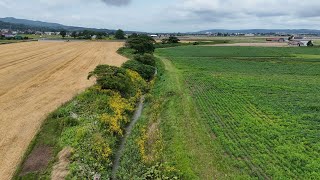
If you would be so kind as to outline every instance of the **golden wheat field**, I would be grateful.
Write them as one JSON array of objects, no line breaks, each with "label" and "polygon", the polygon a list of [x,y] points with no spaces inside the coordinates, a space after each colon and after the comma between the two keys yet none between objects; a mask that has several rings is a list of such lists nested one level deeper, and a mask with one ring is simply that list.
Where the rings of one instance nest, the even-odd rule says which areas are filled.
[{"label": "golden wheat field", "polygon": [[21,43],[5,45],[0,45],[0,175],[1,179],[10,179],[14,172],[29,144],[37,132],[46,116],[62,104],[69,100],[75,95],[92,85],[94,81],[90,81],[86,78],[89,72],[93,70],[98,64],[107,64],[119,66],[127,59],[119,55],[115,52],[124,44],[120,42],[29,42],[27,43]]}]

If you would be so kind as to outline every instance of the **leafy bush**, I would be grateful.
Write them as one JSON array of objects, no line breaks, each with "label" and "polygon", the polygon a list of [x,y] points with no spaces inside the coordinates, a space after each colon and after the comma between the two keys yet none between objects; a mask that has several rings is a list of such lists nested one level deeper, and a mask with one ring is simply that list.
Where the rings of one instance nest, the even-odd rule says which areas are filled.
[{"label": "leafy bush", "polygon": [[135,71],[139,73],[141,77],[148,81],[150,81],[153,77],[155,72],[155,68],[149,65],[142,64],[141,62],[134,60],[130,60],[128,61],[121,66],[124,68],[129,69]]},{"label": "leafy bush", "polygon": [[122,47],[118,49],[117,52],[118,53],[130,59],[132,59],[133,58],[135,54],[134,55],[135,50],[127,47]]},{"label": "leafy bush", "polygon": [[98,85],[103,89],[107,89],[119,91],[122,95],[126,96],[130,96],[134,95],[135,91],[134,86],[132,83],[131,79],[128,74],[126,69],[113,66],[105,65],[98,65],[95,70],[89,73],[88,79],[89,79],[93,76],[95,76],[97,80],[96,80]]},{"label": "leafy bush", "polygon": [[162,44],[174,44],[179,43],[179,41],[181,40],[176,37],[172,36],[167,39],[164,39],[162,40]]},{"label": "leafy bush", "polygon": [[128,39],[126,43],[126,46],[132,49],[134,49],[136,54],[153,53],[155,48],[154,46],[155,40],[152,38],[145,35],[140,35],[140,36]]},{"label": "leafy bush", "polygon": [[147,54],[139,55],[134,56],[134,60],[138,61],[146,65],[154,66],[155,67],[156,62],[155,57],[151,54],[145,53]]}]

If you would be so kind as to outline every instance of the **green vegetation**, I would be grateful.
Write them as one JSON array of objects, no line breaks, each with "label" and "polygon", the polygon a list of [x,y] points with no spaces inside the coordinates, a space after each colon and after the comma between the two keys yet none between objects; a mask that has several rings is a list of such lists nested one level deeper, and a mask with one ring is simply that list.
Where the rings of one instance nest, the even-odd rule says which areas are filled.
[{"label": "green vegetation", "polygon": [[118,49],[117,53],[118,53],[130,59],[133,59],[135,54],[134,55],[135,50],[125,47],[122,47]]},{"label": "green vegetation", "polygon": [[151,54],[146,53],[146,54],[141,55],[139,54],[134,56],[134,60],[135,60],[147,65],[154,66],[154,67],[156,66],[156,62],[155,57]]},{"label": "green vegetation", "polygon": [[140,76],[144,78],[145,80],[149,81],[153,78],[155,70],[155,68],[153,66],[147,65],[135,60],[130,60],[123,64],[123,66],[124,68],[132,70],[138,72]]},{"label": "green vegetation", "polygon": [[136,54],[153,53],[155,49],[154,45],[155,41],[153,38],[146,35],[135,35],[137,36],[133,36],[127,40],[126,45],[126,47],[136,50],[135,51],[134,53]]},{"label": "green vegetation", "polygon": [[134,96],[139,90],[141,91],[143,87],[143,82],[132,81],[132,77],[130,75],[131,72],[127,71],[126,67],[122,68],[114,67],[116,66],[102,65],[98,65],[95,70],[90,73],[89,74],[88,79],[89,79],[93,76],[95,77],[98,85],[103,89],[107,89],[116,91],[120,92],[123,96],[127,97]]},{"label": "green vegetation", "polygon": [[198,41],[193,42],[189,42],[185,43],[187,42],[173,43],[157,43],[155,44],[155,48],[166,48],[182,46],[200,45],[207,45],[224,44],[232,42],[229,40],[211,40],[213,41],[207,40],[200,40]]},{"label": "green vegetation", "polygon": [[162,44],[174,44],[179,43],[180,39],[179,39],[176,37],[172,36],[166,39],[162,39]]},{"label": "green vegetation", "polygon": [[120,29],[116,31],[115,36],[116,39],[126,39],[125,36],[125,34],[123,30]]},{"label": "green vegetation", "polygon": [[61,30],[63,31],[60,31],[60,34],[64,40],[65,36],[66,38],[67,32],[65,30]]},{"label": "green vegetation", "polygon": [[162,108],[161,123],[164,137],[164,149],[167,162],[172,163],[184,175],[185,179],[210,179],[214,177],[218,179],[270,179],[281,179],[285,178],[298,179],[320,179],[319,129],[319,118],[320,96],[318,96],[320,79],[320,51],[316,48],[274,48],[252,47],[208,47],[184,46],[182,47],[156,50],[156,54],[160,56],[167,68],[166,78],[161,87],[157,86],[155,91],[165,92],[169,91],[172,96],[167,105]]}]

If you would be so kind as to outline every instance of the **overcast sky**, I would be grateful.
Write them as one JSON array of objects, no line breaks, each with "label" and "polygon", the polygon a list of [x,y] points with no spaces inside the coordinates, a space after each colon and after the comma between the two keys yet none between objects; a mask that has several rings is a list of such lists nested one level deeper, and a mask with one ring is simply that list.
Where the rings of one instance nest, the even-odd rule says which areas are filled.
[{"label": "overcast sky", "polygon": [[12,17],[60,23],[65,25],[69,25],[100,28],[132,30],[154,32],[186,32],[210,29],[234,29],[269,28],[292,29],[300,28],[313,29],[320,29],[320,0],[0,0],[0,17]]}]

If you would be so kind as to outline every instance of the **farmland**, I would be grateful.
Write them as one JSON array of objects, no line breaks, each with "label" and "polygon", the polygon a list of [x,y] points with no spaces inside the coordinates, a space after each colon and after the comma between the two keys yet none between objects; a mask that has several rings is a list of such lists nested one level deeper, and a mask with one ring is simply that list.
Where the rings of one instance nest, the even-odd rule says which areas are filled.
[{"label": "farmland", "polygon": [[0,134],[0,179],[9,179],[13,174],[17,165],[22,157],[30,142],[37,132],[46,116],[62,104],[69,100],[74,96],[94,84],[94,80],[87,80],[87,74],[100,64],[107,64],[119,66],[127,59],[115,53],[124,43],[102,42],[29,42],[15,44],[1,45],[0,52]]},{"label": "farmland", "polygon": [[240,178],[281,179],[285,178],[298,179],[318,179],[320,170],[319,118],[320,98],[320,51],[316,48],[287,48],[265,47],[202,47],[186,46],[176,48],[158,49],[156,53],[164,65],[163,80],[159,82],[154,93],[155,98],[166,102],[162,107],[160,117],[161,121],[160,126],[164,141],[164,148],[163,159],[173,165],[184,174],[185,179],[209,179],[213,177],[220,179]]}]

